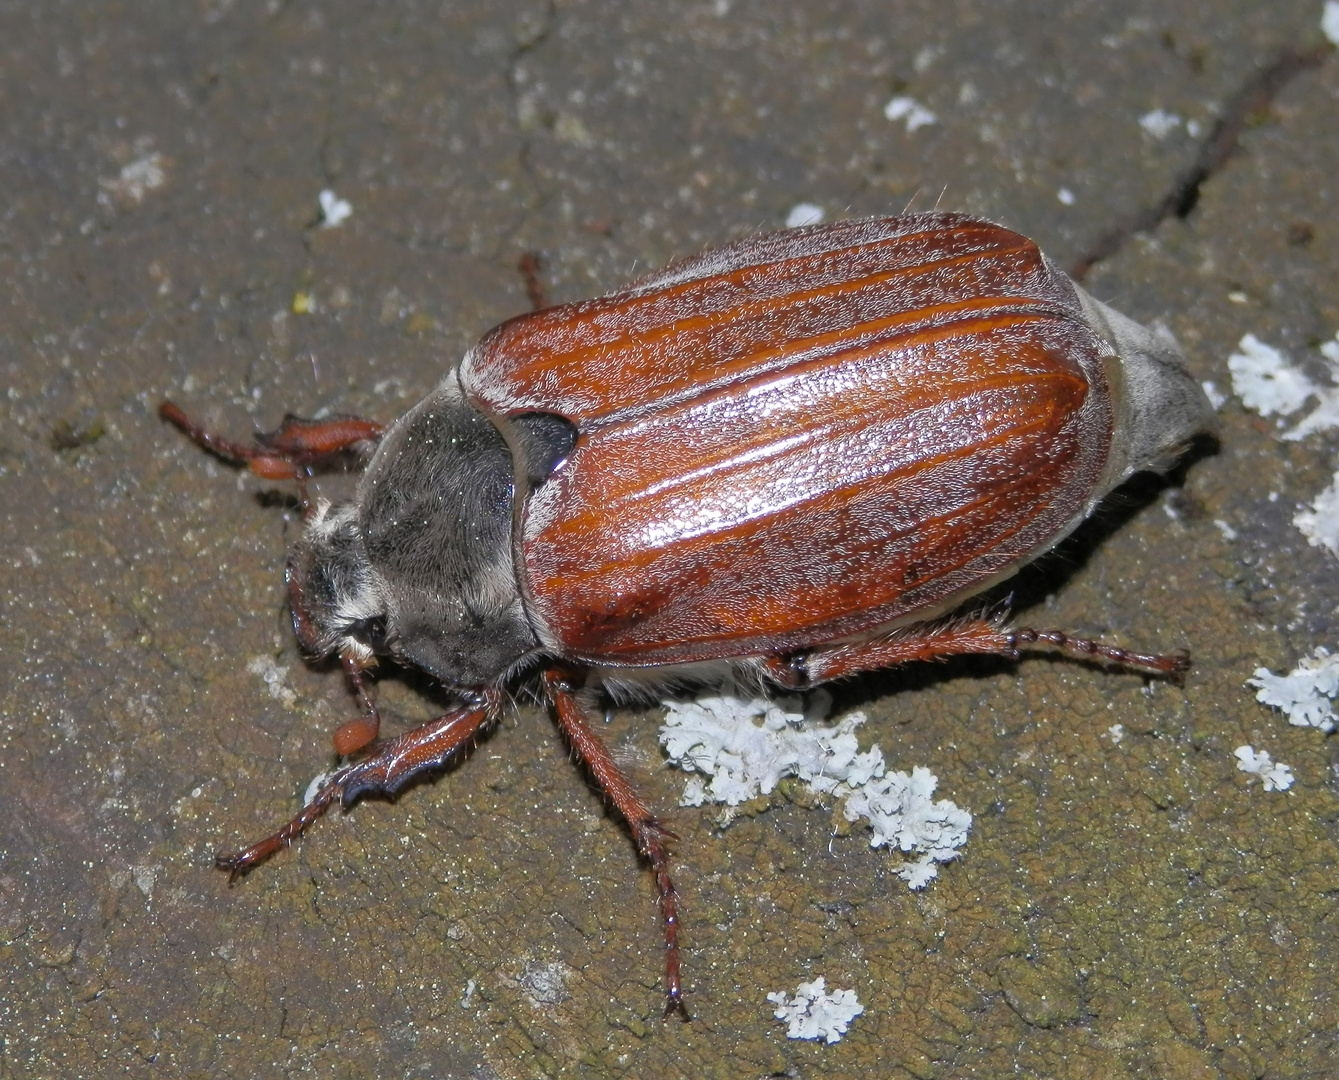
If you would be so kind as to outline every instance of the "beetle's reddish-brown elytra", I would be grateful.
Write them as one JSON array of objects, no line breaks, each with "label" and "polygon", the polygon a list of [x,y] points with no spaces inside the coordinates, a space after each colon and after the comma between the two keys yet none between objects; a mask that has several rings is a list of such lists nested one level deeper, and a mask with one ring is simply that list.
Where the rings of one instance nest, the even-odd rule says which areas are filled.
[{"label": "beetle's reddish-brown elytra", "polygon": [[[353,417],[314,423],[293,418],[252,447],[211,436],[168,402],[161,413],[201,445],[268,477],[298,480],[307,522],[287,567],[295,634],[310,656],[340,655],[365,712],[335,735],[340,754],[357,753],[279,833],[217,862],[235,877],[289,842],[334,803],[389,792],[465,750],[498,714],[507,687],[535,678],[552,704],[561,730],[629,828],[654,871],[665,925],[667,1010],[682,1009],[676,905],[663,828],[619,770],[585,718],[576,693],[586,686],[635,691],[666,679],[738,677],[796,688],[900,663],[969,652],[1007,655],[1037,643],[1156,673],[1183,672],[1186,655],[1161,656],[955,613],[963,603],[1057,544],[1120,482],[1139,469],[1165,469],[1212,415],[1172,344],[1087,296],[1018,233],[957,214],[928,214],[810,227],[749,239],[683,262],[612,295],[526,314],[493,330],[425,399],[387,429]],[[459,694],[459,709],[378,744],[379,718],[361,674],[383,657],[424,670]],[[307,502],[305,479],[333,455],[376,442],[376,449],[349,503]]]}]

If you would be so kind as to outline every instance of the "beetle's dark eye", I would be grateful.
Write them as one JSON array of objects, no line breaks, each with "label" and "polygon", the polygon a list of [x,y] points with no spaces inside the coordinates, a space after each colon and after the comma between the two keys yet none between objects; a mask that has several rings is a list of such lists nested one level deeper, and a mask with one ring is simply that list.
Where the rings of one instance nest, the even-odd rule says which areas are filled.
[{"label": "beetle's dark eye", "polygon": [[559,465],[570,455],[576,444],[578,435],[575,424],[563,416],[537,412],[520,415],[510,420],[518,440],[525,473],[532,487],[536,487],[545,482]]},{"label": "beetle's dark eye", "polygon": [[358,620],[349,626],[345,633],[368,647],[375,653],[384,653],[386,649],[386,621],[384,615],[379,615]]}]

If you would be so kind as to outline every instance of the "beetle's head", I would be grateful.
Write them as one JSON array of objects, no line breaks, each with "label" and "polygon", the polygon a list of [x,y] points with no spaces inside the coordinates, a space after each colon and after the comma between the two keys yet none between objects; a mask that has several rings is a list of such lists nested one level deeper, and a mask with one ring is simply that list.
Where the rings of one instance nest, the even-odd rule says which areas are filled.
[{"label": "beetle's head", "polygon": [[294,629],[300,645],[310,657],[319,658],[338,653],[342,659],[361,669],[373,666],[378,656],[387,655],[387,607],[383,588],[369,562],[357,521],[354,505],[332,504],[323,501],[317,505],[287,563],[286,576]]},{"label": "beetle's head", "polygon": [[314,658],[336,654],[347,664],[366,669],[382,656],[423,671],[449,686],[473,689],[496,680],[539,643],[529,624],[512,567],[513,457],[500,433],[448,383],[401,418],[386,434],[351,503],[317,504],[290,556],[287,575],[295,630],[303,649]]}]

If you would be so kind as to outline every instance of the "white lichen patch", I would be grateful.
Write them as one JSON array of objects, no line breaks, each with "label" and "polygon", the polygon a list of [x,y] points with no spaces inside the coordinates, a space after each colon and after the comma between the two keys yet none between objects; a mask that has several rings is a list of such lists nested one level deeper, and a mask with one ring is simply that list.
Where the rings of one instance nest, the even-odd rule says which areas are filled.
[{"label": "white lichen patch", "polygon": [[309,783],[304,792],[302,805],[307,806],[311,804],[321,790],[336,774],[337,770],[323,772],[315,776]]},{"label": "white lichen patch", "polygon": [[1299,440],[1313,433],[1339,428],[1339,384],[1339,366],[1339,333],[1335,338],[1321,344],[1319,349],[1328,369],[1331,386],[1317,386],[1314,391],[1319,403],[1316,408],[1291,430],[1284,434],[1284,438],[1291,441]]},{"label": "white lichen patch", "polygon": [[773,1016],[787,1024],[787,1037],[793,1039],[824,1040],[829,1044],[839,1041],[846,1032],[851,1021],[865,1011],[854,990],[838,990],[829,995],[825,988],[825,978],[821,976],[811,982],[798,984],[795,997],[790,998],[782,991],[766,994],[767,1000],[777,1006]]},{"label": "white lichen patch", "polygon": [[596,137],[582,119],[573,113],[564,111],[558,113],[553,125],[553,133],[558,142],[576,147],[589,149],[597,145]]},{"label": "white lichen patch", "polygon": [[1291,365],[1282,351],[1260,340],[1254,334],[1246,333],[1239,342],[1237,349],[1227,360],[1234,391],[1246,407],[1264,416],[1287,415],[1297,411],[1317,389],[1305,374]]},{"label": "white lichen patch", "polygon": [[166,160],[161,152],[151,151],[123,164],[117,176],[99,179],[99,201],[105,205],[113,200],[128,205],[136,205],[142,202],[148,194],[163,187],[167,183]]},{"label": "white lichen patch", "polygon": [[1247,685],[1257,687],[1256,699],[1263,704],[1281,710],[1293,726],[1317,728],[1326,733],[1332,732],[1339,723],[1339,719],[1334,710],[1334,704],[1339,694],[1339,656],[1333,656],[1324,647],[1317,647],[1311,657],[1302,659],[1289,675],[1276,675],[1266,668],[1257,668]]},{"label": "white lichen patch", "polygon": [[353,214],[353,208],[350,202],[337,196],[332,189],[324,189],[319,193],[318,197],[322,218],[322,228],[335,228],[343,224]]},{"label": "white lichen patch", "polygon": [[160,871],[160,867],[144,865],[131,867],[132,878],[136,886],[146,899],[151,899]]},{"label": "white lichen patch", "polygon": [[1160,108],[1156,108],[1139,117],[1139,125],[1148,135],[1159,140],[1164,139],[1182,126],[1182,118],[1178,115]]},{"label": "white lichen patch", "polygon": [[697,806],[709,801],[734,806],[772,792],[783,777],[796,777],[814,792],[844,800],[843,813],[848,821],[868,820],[872,830],[871,847],[889,846],[920,857],[896,870],[914,890],[922,888],[937,875],[937,864],[955,859],[966,841],[972,819],[971,814],[947,800],[932,800],[938,780],[928,769],[917,766],[909,773],[888,771],[879,746],[861,752],[854,732],[866,719],[862,713],[849,714],[834,725],[820,722],[831,700],[818,693],[811,698],[810,717],[805,716],[797,699],[743,700],[728,695],[705,697],[693,702],[665,702],[668,711],[659,736],[671,762],[693,775],[686,784],[680,805]]},{"label": "white lichen patch", "polygon": [[[1286,416],[1299,410],[1312,397],[1319,403],[1301,421],[1282,434],[1283,440],[1296,441],[1315,433],[1339,428],[1339,335],[1321,345],[1319,350],[1329,370],[1331,386],[1319,385],[1290,363],[1281,351],[1248,334],[1242,338],[1237,351],[1228,359],[1235,391],[1245,406],[1265,416]],[[1292,522],[1313,546],[1322,547],[1339,557],[1339,474],[1337,470],[1329,486],[1296,513]]]},{"label": "white lichen patch", "polygon": [[800,202],[791,208],[786,218],[785,224],[787,228],[792,228],[820,224],[824,219],[825,213],[822,207],[816,204],[807,202]]},{"label": "white lichen patch", "polygon": [[1339,0],[1326,0],[1323,9],[1320,26],[1323,34],[1332,44],[1339,45]]},{"label": "white lichen patch", "polygon": [[[846,799],[843,812],[848,821],[854,822],[865,816],[872,826],[871,846],[896,845],[902,852],[918,852],[922,857],[901,867],[896,871],[914,891],[924,888],[938,873],[937,864],[955,859],[966,841],[972,819],[971,814],[947,800],[932,801],[938,778],[925,767],[915,766],[910,774],[895,772],[878,776],[852,790]],[[880,753],[876,745],[870,753]]]},{"label": "white lichen patch", "polygon": [[1259,776],[1263,781],[1265,791],[1286,791],[1295,781],[1289,765],[1273,762],[1270,754],[1266,751],[1255,752],[1250,745],[1242,745],[1234,751],[1240,771]]},{"label": "white lichen patch", "polygon": [[538,961],[529,961],[516,979],[525,997],[536,1007],[552,1007],[560,1004],[571,996],[566,984],[574,971],[562,962],[542,963]]},{"label": "white lichen patch", "polygon": [[907,134],[913,133],[922,127],[930,126],[936,123],[938,119],[936,114],[911,97],[900,95],[892,98],[884,107],[884,116],[891,121],[904,121]]},{"label": "white lichen patch", "polygon": [[1329,370],[1331,386],[1318,384],[1288,360],[1282,351],[1258,339],[1252,334],[1246,334],[1228,361],[1234,390],[1245,406],[1265,416],[1287,416],[1299,410],[1313,396],[1319,403],[1308,415],[1281,436],[1287,441],[1298,441],[1312,434],[1339,427],[1339,384],[1339,352],[1339,336],[1321,345],[1319,350]]},{"label": "white lichen patch", "polygon": [[709,780],[694,777],[687,782],[680,805],[697,806],[710,801],[735,806],[761,795],[771,794],[782,777],[795,776],[818,789],[829,792],[846,779],[856,786],[875,776],[882,757],[876,751],[860,755],[854,730],[866,721],[863,714],[853,713],[835,725],[821,725],[818,720],[825,711],[823,698],[815,694],[810,720],[805,718],[799,698],[742,700],[725,694],[689,702],[665,701],[668,712],[659,737],[672,762],[687,771],[704,774]]},{"label": "white lichen patch", "polygon": [[252,656],[247,665],[247,671],[260,677],[266,685],[271,697],[282,702],[287,708],[292,708],[296,702],[296,694],[287,684],[289,669],[276,663],[272,657],[263,655]]},{"label": "white lichen patch", "polygon": [[1336,472],[1329,486],[1318,494],[1308,505],[1309,509],[1300,510],[1294,515],[1293,523],[1303,534],[1312,546],[1323,547],[1339,557],[1339,472]]}]

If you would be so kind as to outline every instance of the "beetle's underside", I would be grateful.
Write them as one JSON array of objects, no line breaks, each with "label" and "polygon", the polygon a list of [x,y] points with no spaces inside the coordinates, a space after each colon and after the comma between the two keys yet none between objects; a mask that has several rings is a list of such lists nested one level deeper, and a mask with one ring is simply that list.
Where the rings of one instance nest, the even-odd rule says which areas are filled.
[{"label": "beetle's underside", "polygon": [[[980,617],[951,617],[955,607],[1059,541],[1127,474],[1158,465],[1204,423],[1203,394],[1152,335],[1081,294],[1016,233],[947,214],[824,226],[747,241],[684,263],[615,295],[519,317],[490,333],[438,390],[388,431],[352,505],[307,507],[305,479],[322,461],[381,435],[375,423],[346,418],[316,424],[292,420],[252,448],[210,436],[167,403],[161,412],[200,444],[272,478],[288,475],[301,483],[310,526],[289,567],[295,630],[308,653],[340,653],[365,714],[336,733],[340,754],[367,753],[335,774],[293,820],[273,836],[217,862],[236,877],[291,841],[331,805],[398,788],[467,749],[498,714],[508,684],[537,672],[564,736],[627,824],[655,874],[665,926],[667,1011],[682,1009],[675,891],[667,869],[666,832],[619,770],[584,715],[577,696],[589,677],[717,662],[743,663],[781,687],[799,688],[905,662],[976,652],[1009,656],[1036,644],[1154,673],[1179,674],[1188,658],[1140,654],[1052,630],[1013,629]],[[427,670],[458,690],[464,705],[405,734],[375,743],[380,721],[360,674],[379,654]],[[461,481],[446,446],[472,446]]]}]

